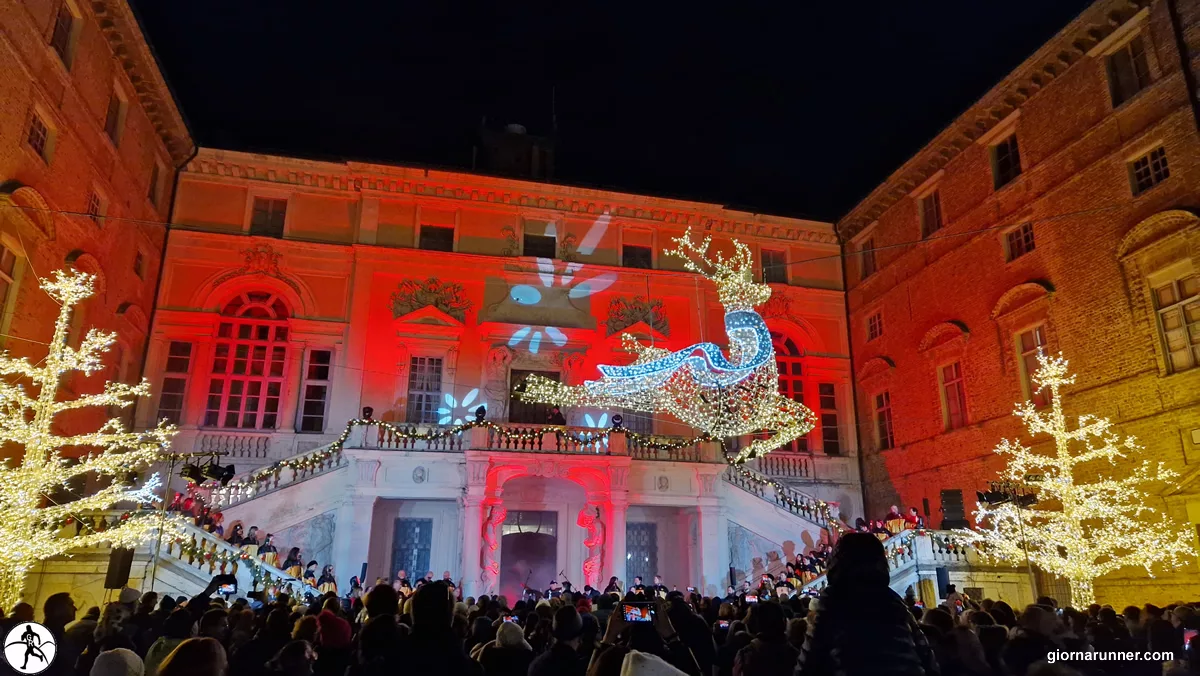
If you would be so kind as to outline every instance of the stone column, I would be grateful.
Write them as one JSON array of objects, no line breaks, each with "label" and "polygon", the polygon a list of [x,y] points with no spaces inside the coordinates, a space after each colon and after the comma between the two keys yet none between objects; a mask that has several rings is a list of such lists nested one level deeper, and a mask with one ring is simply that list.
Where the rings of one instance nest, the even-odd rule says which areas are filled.
[{"label": "stone column", "polygon": [[728,583],[729,553],[728,525],[722,508],[716,505],[701,505],[695,513],[699,543],[695,550],[700,557],[698,569],[701,576],[697,579],[705,596],[723,596]]},{"label": "stone column", "polygon": [[611,508],[608,515],[608,526],[606,549],[606,559],[602,566],[603,573],[600,580],[601,592],[606,585],[610,576],[618,576],[627,591],[629,582],[626,578],[626,513],[628,506],[627,500],[623,498],[619,501],[615,496],[611,502]]},{"label": "stone column", "polygon": [[462,531],[463,535],[461,572],[464,589],[464,597],[469,596],[478,597],[483,591],[481,587],[481,571],[482,549],[485,545],[482,537],[483,515],[483,504],[478,496],[468,495],[461,500],[463,520]]},{"label": "stone column", "polygon": [[375,497],[351,493],[346,498],[336,512],[332,557],[339,590],[348,588],[350,577],[360,574],[362,564],[368,561]]}]

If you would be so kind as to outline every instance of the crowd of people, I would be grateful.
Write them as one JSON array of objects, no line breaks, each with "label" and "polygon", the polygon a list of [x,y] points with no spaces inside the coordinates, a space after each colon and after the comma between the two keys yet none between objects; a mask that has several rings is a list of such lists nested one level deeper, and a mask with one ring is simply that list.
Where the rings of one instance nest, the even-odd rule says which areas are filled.
[{"label": "crowd of people", "polygon": [[[607,592],[560,590],[546,598],[509,601],[503,596],[460,599],[451,580],[426,577],[408,586],[381,580],[357,597],[339,597],[331,592],[306,600],[252,593],[231,602],[214,594],[229,576],[217,576],[206,591],[187,600],[123,590],[117,600],[76,619],[77,608],[68,593],[55,594],[45,601],[43,620],[57,643],[58,657],[45,673],[54,676],[326,676],[436,675],[441,676],[890,676],[1053,676],[1090,675],[1181,676],[1200,673],[1195,647],[1186,644],[1200,624],[1199,606],[1179,603],[1171,606],[1061,608],[1048,597],[1018,611],[1002,601],[973,601],[951,588],[943,605],[927,608],[890,590],[885,548],[873,534],[851,533],[841,537],[828,558],[828,586],[817,596],[791,593],[772,579],[722,597],[706,598],[692,590],[668,590],[659,577],[649,586],[636,578],[625,592],[614,577]],[[21,603],[4,622],[6,631],[33,619],[33,608]],[[1158,654],[1152,659],[1117,661],[1090,658],[1109,651]]]}]

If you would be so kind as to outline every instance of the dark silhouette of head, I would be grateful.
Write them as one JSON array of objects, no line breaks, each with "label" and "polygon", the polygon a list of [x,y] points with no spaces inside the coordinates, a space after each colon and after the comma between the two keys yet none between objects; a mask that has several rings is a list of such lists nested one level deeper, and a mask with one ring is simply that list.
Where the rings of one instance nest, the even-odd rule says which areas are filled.
[{"label": "dark silhouette of head", "polygon": [[886,587],[890,579],[890,573],[883,545],[875,535],[867,533],[848,533],[841,537],[829,557],[827,575],[830,587],[846,587],[871,588]]}]

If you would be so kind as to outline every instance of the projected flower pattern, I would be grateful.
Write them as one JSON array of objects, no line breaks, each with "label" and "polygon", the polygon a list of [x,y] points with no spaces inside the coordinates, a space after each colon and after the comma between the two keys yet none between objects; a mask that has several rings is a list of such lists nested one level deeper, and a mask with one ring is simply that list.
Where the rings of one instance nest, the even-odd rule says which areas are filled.
[{"label": "projected flower pattern", "polygon": [[474,420],[474,411],[480,406],[487,408],[486,402],[480,401],[478,406],[474,405],[480,392],[477,387],[466,394],[461,400],[457,400],[451,393],[443,394],[444,406],[438,408],[437,413],[439,417],[438,423],[442,425],[460,425],[465,421]]}]

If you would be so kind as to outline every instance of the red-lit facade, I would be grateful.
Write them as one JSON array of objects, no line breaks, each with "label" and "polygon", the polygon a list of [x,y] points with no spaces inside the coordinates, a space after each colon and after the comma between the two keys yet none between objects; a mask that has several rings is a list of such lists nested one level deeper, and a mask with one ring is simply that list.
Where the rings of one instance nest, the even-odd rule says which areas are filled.
[{"label": "red-lit facade", "polygon": [[[1002,460],[991,450],[1003,437],[1026,437],[1023,425],[1011,415],[1015,403],[1031,397],[1028,375],[1038,347],[1063,352],[1080,378],[1068,394],[1068,413],[1104,415],[1146,446],[1146,456],[1180,473],[1178,483],[1159,487],[1152,501],[1182,523],[1200,524],[1200,230],[1194,210],[1200,178],[1197,107],[1188,90],[1196,74],[1180,70],[1182,48],[1188,65],[1194,64],[1195,44],[1177,42],[1174,21],[1187,33],[1200,15],[1196,3],[1178,3],[1180,14],[1173,17],[1168,2],[1097,2],[907,162],[837,224],[845,245],[860,438],[864,448],[864,490],[869,513],[882,513],[893,503],[925,509],[935,526],[954,516],[960,495],[968,517]],[[1136,570],[1096,585],[1099,597],[1112,603],[1162,601],[1196,596],[1194,567],[1153,582]]]}]

